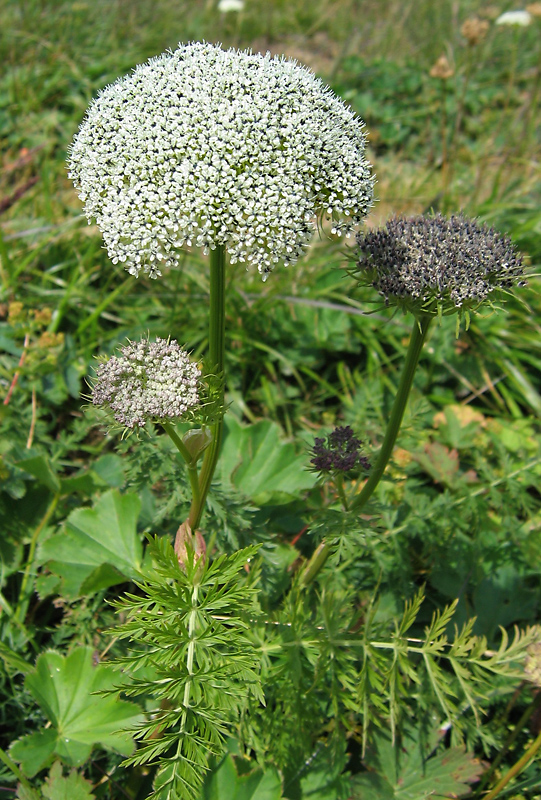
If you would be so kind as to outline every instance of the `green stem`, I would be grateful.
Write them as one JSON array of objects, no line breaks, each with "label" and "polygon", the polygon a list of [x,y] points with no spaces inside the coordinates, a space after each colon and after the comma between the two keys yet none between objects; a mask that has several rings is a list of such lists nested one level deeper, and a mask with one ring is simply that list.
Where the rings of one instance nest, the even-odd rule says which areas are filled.
[{"label": "green stem", "polygon": [[33,566],[35,552],[39,536],[44,528],[48,523],[54,512],[58,503],[60,496],[59,494],[55,494],[44,516],[36,528],[32,536],[26,565],[21,584],[17,606],[15,610],[15,618],[22,623],[25,617],[29,599],[31,594],[27,589],[27,585],[30,577],[30,573]]},{"label": "green stem", "polygon": [[331,545],[328,541],[324,540],[316,549],[305,568],[300,580],[300,585],[305,586],[312,582],[313,580],[325,564],[331,552]]},{"label": "green stem", "polygon": [[183,457],[187,465],[188,475],[192,491],[192,507],[199,507],[200,503],[200,495],[199,478],[196,464],[192,456],[183,441],[178,435],[170,423],[165,422],[161,425],[165,431],[169,436]]},{"label": "green stem", "polygon": [[501,779],[495,787],[485,796],[484,800],[494,800],[511,780],[525,768],[541,747],[541,732],[528,749],[523,755],[508,771]]},{"label": "green stem", "polygon": [[195,633],[195,629],[198,612],[198,586],[194,586],[192,594],[192,609],[189,616],[188,629],[188,637],[189,641],[186,666],[189,677],[185,685],[183,704],[186,709],[190,704],[190,696],[192,679],[191,678],[194,672],[194,666],[195,644],[196,640]]},{"label": "green stem", "polygon": [[412,332],[406,358],[383,442],[376,462],[370,471],[370,476],[362,490],[351,504],[351,510],[359,511],[365,506],[379,483],[392,454],[402,421],[420,354],[426,338],[433,316],[429,315],[423,315],[416,318]]},{"label": "green stem", "polygon": [[11,771],[18,779],[23,786],[28,789],[33,789],[30,783],[15,763],[1,747],[0,749],[0,759]]},{"label": "green stem", "polygon": [[185,731],[189,710],[191,703],[191,689],[193,681],[194,667],[194,661],[196,637],[195,635],[198,612],[198,597],[199,587],[195,585],[192,592],[191,603],[192,609],[190,612],[188,624],[188,650],[187,654],[186,667],[188,675],[184,689],[183,702],[184,711],[180,728],[176,754],[177,760],[182,757],[184,739],[183,735]]},{"label": "green stem", "polygon": [[[220,407],[223,408],[224,388],[225,322],[225,267],[226,263],[225,250],[224,246],[217,246],[210,255],[209,354],[210,367],[221,379],[221,398]],[[199,497],[197,502],[193,501],[188,520],[192,530],[196,530],[200,522],[205,502],[215,470],[221,445],[223,426],[222,410],[219,418],[211,427],[212,440],[205,452],[199,478]]]},{"label": "green stem", "polygon": [[0,593],[0,611],[3,611],[9,618],[12,623],[20,630],[24,637],[29,643],[36,653],[39,653],[39,649],[31,634],[22,622],[15,616],[15,612],[1,592]]},{"label": "green stem", "polygon": [[349,506],[347,498],[344,490],[343,475],[336,475],[335,482],[336,488],[344,509],[346,512],[349,510]]},{"label": "green stem", "polygon": [[487,771],[483,775],[475,796],[480,797],[483,790],[511,748],[533,713],[541,707],[541,692],[537,692],[534,701],[527,707],[519,721],[514,728],[501,750],[496,757]]},{"label": "green stem", "polygon": [[[402,421],[421,351],[427,336],[433,315],[425,314],[415,318],[405,362],[382,445],[376,463],[371,469],[369,478],[359,495],[350,503],[349,510],[358,512],[365,506],[379,483],[392,454]],[[301,581],[304,586],[314,579],[326,562],[331,552],[333,542],[323,541],[316,550],[305,568]]]}]

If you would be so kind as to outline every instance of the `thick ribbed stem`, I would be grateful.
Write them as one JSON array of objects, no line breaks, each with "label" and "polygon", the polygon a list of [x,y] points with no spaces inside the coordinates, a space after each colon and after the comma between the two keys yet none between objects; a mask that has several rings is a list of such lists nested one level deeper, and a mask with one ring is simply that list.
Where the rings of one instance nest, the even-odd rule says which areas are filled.
[{"label": "thick ribbed stem", "polygon": [[[211,250],[210,261],[209,355],[210,368],[221,378],[221,398],[220,407],[223,408],[224,388],[225,322],[225,267],[226,263],[225,248],[218,245],[215,250]],[[221,416],[211,427],[212,440],[205,452],[199,478],[199,499],[197,503],[193,502],[188,521],[192,530],[196,530],[200,522],[207,494],[215,471],[222,439],[223,421]]]}]

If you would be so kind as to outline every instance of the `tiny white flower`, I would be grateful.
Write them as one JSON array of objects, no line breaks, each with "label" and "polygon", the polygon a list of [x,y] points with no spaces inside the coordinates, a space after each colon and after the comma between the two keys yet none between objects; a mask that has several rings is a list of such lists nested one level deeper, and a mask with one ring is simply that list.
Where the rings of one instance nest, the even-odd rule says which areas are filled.
[{"label": "tiny white flower", "polygon": [[495,20],[495,25],[509,25],[528,26],[532,20],[531,14],[525,10],[519,10],[515,11],[509,11],[502,14]]},{"label": "tiny white flower", "polygon": [[239,12],[243,10],[244,6],[244,0],[219,0],[217,8],[221,13],[234,12]]},{"label": "tiny white flower", "polygon": [[316,216],[328,215],[337,234],[348,234],[368,212],[372,202],[373,178],[365,156],[364,123],[309,70],[285,58],[228,50],[206,43],[191,43],[153,59],[102,91],[91,105],[73,143],[68,161],[69,173],[79,190],[89,221],[96,219],[113,263],[123,263],[130,274],[137,276],[141,269],[156,278],[162,268],[177,265],[183,245],[199,247],[206,251],[224,245],[231,261],[255,265],[265,278],[277,263],[293,264],[303,255],[314,233]]}]

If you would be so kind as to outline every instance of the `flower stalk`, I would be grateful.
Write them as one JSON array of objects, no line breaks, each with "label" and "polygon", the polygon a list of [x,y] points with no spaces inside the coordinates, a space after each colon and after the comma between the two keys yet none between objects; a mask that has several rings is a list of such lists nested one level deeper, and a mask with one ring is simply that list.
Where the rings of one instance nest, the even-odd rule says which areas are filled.
[{"label": "flower stalk", "polygon": [[405,361],[382,445],[376,462],[371,470],[370,475],[362,490],[350,505],[351,510],[360,511],[367,503],[381,479],[392,454],[401,425],[412,385],[416,367],[432,321],[434,317],[430,315],[421,315],[415,320]]},{"label": "flower stalk", "polygon": [[[192,492],[192,509],[199,509],[200,503],[199,477],[196,463],[197,459],[192,456],[182,440],[175,431],[173,427],[170,423],[165,422],[161,424],[165,431],[169,436],[179,451],[186,462],[188,475]],[[191,512],[188,521],[191,528]]]},{"label": "flower stalk", "polygon": [[221,444],[223,429],[223,405],[225,385],[224,380],[225,334],[225,268],[226,262],[225,247],[218,245],[210,254],[210,298],[209,321],[209,361],[216,373],[221,378],[220,385],[220,404],[222,410],[218,418],[211,426],[212,441],[205,451],[199,479],[199,497],[197,503],[193,500],[188,522],[194,531],[199,525],[205,502],[215,470]]},{"label": "flower stalk", "polygon": [[[362,490],[353,501],[349,502],[349,510],[347,500],[339,493],[345,510],[360,512],[369,500],[383,476],[385,470],[393,451],[403,418],[420,355],[428,334],[434,315],[425,314],[418,316],[415,320],[405,361],[383,441],[378,457]],[[300,581],[304,585],[309,584],[317,575],[323,567],[332,551],[332,541],[323,541],[316,550],[306,566]]]}]

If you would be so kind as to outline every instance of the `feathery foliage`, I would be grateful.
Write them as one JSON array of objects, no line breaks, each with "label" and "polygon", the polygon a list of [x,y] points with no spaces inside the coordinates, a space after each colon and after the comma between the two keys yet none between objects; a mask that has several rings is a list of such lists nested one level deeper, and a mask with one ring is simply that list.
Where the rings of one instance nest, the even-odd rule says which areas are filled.
[{"label": "feathery foliage", "polygon": [[126,764],[135,765],[160,762],[161,766],[155,781],[155,796],[161,800],[197,798],[208,764],[208,756],[222,753],[225,741],[249,700],[263,701],[259,680],[259,659],[247,630],[251,616],[257,613],[254,572],[241,574],[256,552],[256,547],[250,547],[208,563],[189,552],[182,568],[168,539],[155,537],[148,546],[155,562],[149,575],[137,585],[142,594],[129,593],[113,604],[126,619],[114,632],[117,637],[130,639],[133,650],[118,661],[133,678],[132,683],[122,691],[129,696],[151,696],[160,706],[135,730],[135,737],[143,743]]}]

